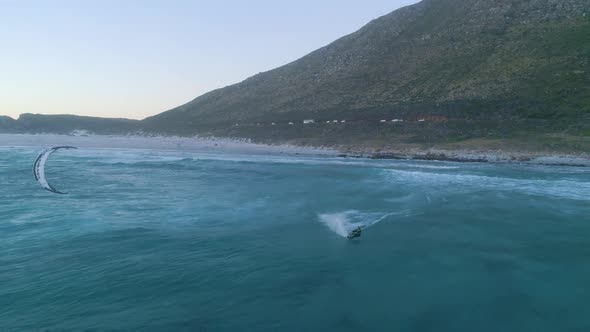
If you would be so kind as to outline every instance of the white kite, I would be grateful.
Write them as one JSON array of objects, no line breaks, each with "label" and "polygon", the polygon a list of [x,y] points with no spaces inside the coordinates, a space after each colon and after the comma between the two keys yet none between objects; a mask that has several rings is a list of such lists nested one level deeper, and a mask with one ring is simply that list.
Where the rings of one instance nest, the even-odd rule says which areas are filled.
[{"label": "white kite", "polygon": [[68,193],[61,192],[52,187],[48,182],[45,175],[45,165],[50,155],[57,151],[61,149],[77,149],[76,147],[68,146],[57,146],[59,147],[54,147],[46,150],[41,153],[36,160],[33,167],[33,173],[36,179],[41,185],[45,189],[51,192],[58,194],[66,194]]}]

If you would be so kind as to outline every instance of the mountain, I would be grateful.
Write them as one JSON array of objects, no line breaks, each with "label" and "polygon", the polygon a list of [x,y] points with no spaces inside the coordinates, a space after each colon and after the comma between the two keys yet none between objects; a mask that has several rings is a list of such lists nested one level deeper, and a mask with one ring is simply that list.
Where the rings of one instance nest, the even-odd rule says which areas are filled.
[{"label": "mountain", "polygon": [[0,116],[0,133],[3,132],[9,132],[13,130],[15,126],[15,120],[7,116]]},{"label": "mountain", "polygon": [[[282,67],[253,76],[240,83],[207,93],[184,105],[138,122],[114,119],[106,120],[77,117],[49,117],[26,115],[14,123],[0,119],[0,127],[16,125],[19,131],[67,131],[71,129],[85,129],[99,133],[136,130],[167,135],[209,135],[250,138],[259,141],[330,145],[384,147],[403,144],[415,146],[449,146],[494,148],[543,149],[578,151],[590,149],[590,2],[579,0],[425,0],[374,20],[359,30]],[[304,119],[314,119],[316,124],[302,125]]]},{"label": "mountain", "polygon": [[29,114],[22,114],[17,120],[7,117],[0,117],[0,132],[23,133],[47,133],[68,134],[77,130],[84,130],[98,134],[117,134],[133,132],[138,130],[139,120],[115,119],[69,115],[51,115]]},{"label": "mountain", "polygon": [[[188,133],[209,132],[224,135],[295,139],[313,136],[338,139],[349,137],[364,140],[381,135],[415,136],[415,141],[452,140],[483,136],[501,137],[518,131],[587,133],[590,110],[590,2],[577,0],[425,0],[417,4],[402,8],[369,23],[358,31],[285,66],[254,76],[240,83],[205,94],[184,105],[144,120],[142,124],[146,129],[163,133]],[[269,123],[301,122],[304,118],[323,122],[335,119],[347,120],[346,131],[317,126],[315,131],[278,128]],[[386,129],[387,134],[379,133],[379,119],[397,119],[432,118],[441,124],[424,124],[431,129]],[[262,123],[253,130],[251,124]]]}]

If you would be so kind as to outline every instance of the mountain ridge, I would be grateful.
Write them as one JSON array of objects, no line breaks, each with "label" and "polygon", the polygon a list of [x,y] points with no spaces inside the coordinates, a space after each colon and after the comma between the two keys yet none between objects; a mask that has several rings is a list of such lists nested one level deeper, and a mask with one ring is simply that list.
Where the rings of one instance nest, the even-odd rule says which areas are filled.
[{"label": "mountain ridge", "polygon": [[83,116],[62,114],[54,115],[49,115],[26,113],[22,113],[17,120],[7,116],[0,116],[0,132],[11,133],[45,133],[68,134],[77,130],[83,130],[98,134],[117,134],[135,132],[139,130],[139,120],[134,120],[122,118],[106,118]]},{"label": "mountain ridge", "polygon": [[[183,105],[138,122],[128,123],[136,131],[166,135],[211,135],[225,137],[240,137],[269,142],[292,142],[306,144],[364,144],[378,146],[397,144],[413,144],[434,145],[480,139],[540,140],[551,146],[559,135],[590,137],[590,30],[589,3],[573,0],[425,0],[375,19],[358,30],[283,66],[250,77],[241,82],[206,93]],[[303,119],[315,119],[315,126],[302,126]],[[579,149],[590,145],[576,143],[568,148]],[[408,120],[392,126],[391,119]]]},{"label": "mountain ridge", "polygon": [[[422,102],[426,108],[446,103],[446,108],[454,108],[457,104],[488,102],[495,106],[500,99],[534,109],[547,101],[535,102],[538,92],[524,91],[541,75],[533,68],[535,61],[540,66],[547,66],[544,55],[529,52],[514,59],[515,51],[526,52],[529,45],[518,45],[536,36],[542,36],[547,25],[565,30],[579,27],[584,33],[590,31],[584,7],[573,1],[532,1],[427,0],[401,9],[372,21],[359,30],[282,67],[256,75],[237,84],[210,92],[174,109],[146,119],[143,123],[156,130],[166,130],[166,124],[171,123],[172,127],[226,125],[236,121],[287,121],[283,115],[288,113],[293,120],[301,120],[325,112],[328,119],[333,108],[351,118],[359,117],[355,110],[369,111],[368,118],[373,119],[392,112],[382,110],[388,107],[408,108],[412,111],[418,111]],[[588,64],[586,58],[580,57],[579,68],[571,71],[587,74]],[[536,48],[560,45],[556,39],[547,41],[539,40]],[[532,33],[532,37],[518,39],[523,33]],[[520,89],[520,95],[510,94],[514,89]],[[532,81],[526,81],[527,75],[532,73]],[[460,17],[471,17],[466,22]],[[557,56],[569,56],[565,53]]]}]

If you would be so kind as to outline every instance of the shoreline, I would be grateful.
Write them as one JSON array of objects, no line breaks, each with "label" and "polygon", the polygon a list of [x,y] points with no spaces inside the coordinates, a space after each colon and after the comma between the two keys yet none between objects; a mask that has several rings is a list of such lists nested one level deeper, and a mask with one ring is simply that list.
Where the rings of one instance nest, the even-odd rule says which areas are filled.
[{"label": "shoreline", "polygon": [[573,154],[563,153],[539,152],[510,152],[498,150],[492,151],[474,151],[466,150],[426,149],[393,150],[383,151],[377,151],[369,149],[359,150],[352,149],[345,155],[348,157],[359,157],[371,159],[394,160],[450,161],[451,162],[475,163],[516,164],[523,164],[553,166],[586,167],[590,167],[590,154],[586,153]]},{"label": "shoreline", "polygon": [[0,147],[34,147],[45,148],[49,146],[66,145],[73,145],[84,148],[141,149],[199,152],[219,152],[264,154],[320,155],[347,158],[358,158],[390,160],[406,160],[443,161],[469,163],[528,164],[536,165],[557,166],[590,167],[590,153],[526,152],[494,150],[439,149],[435,148],[423,149],[414,147],[402,149],[376,149],[368,147],[340,146],[317,146],[286,144],[275,144],[255,143],[247,139],[206,137],[143,136],[137,135],[96,135],[92,134],[70,135],[48,134],[0,134]]},{"label": "shoreline", "polygon": [[157,150],[185,152],[219,152],[265,154],[280,154],[325,155],[336,156],[342,152],[332,148],[300,146],[289,144],[267,144],[255,143],[245,139],[239,139],[208,137],[147,136],[133,135],[97,135],[93,134],[71,135],[49,134],[0,134],[0,147],[36,147],[43,149],[52,146],[69,145],[84,148],[109,149],[130,149]]}]

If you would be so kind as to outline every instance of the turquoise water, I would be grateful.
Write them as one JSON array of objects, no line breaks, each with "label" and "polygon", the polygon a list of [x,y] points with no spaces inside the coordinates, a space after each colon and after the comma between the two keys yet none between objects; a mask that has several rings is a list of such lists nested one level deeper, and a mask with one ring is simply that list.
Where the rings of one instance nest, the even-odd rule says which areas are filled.
[{"label": "turquoise water", "polygon": [[[215,154],[137,150],[84,149],[54,153],[47,166],[47,178],[56,188],[71,194],[58,195],[47,192],[35,182],[30,168],[41,148],[0,148],[0,330],[117,331],[556,331],[589,331],[590,323],[590,170],[582,168],[402,161],[375,161],[304,156]],[[350,242],[342,236],[356,225],[367,225],[361,238]]]}]

